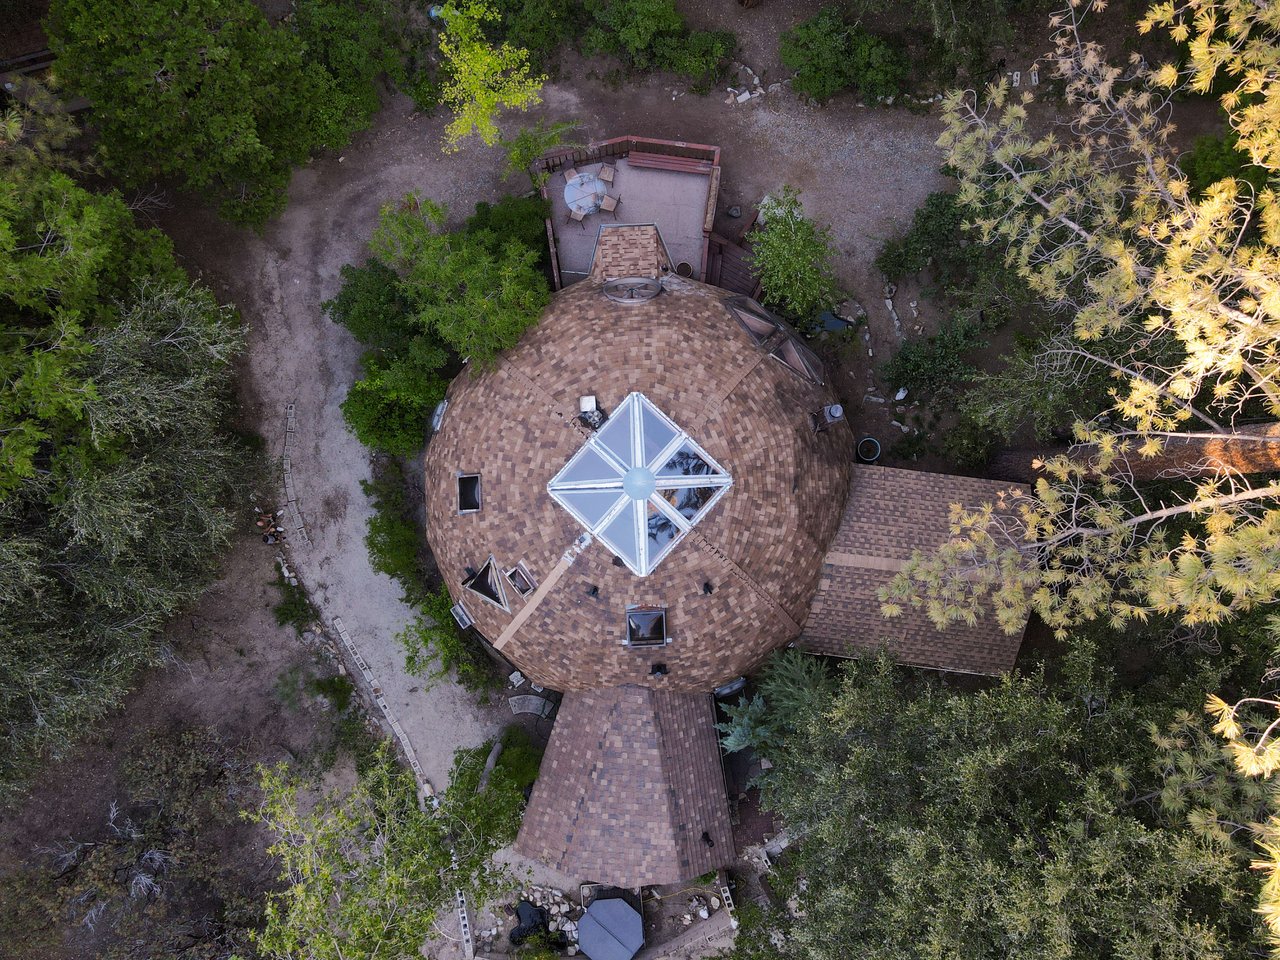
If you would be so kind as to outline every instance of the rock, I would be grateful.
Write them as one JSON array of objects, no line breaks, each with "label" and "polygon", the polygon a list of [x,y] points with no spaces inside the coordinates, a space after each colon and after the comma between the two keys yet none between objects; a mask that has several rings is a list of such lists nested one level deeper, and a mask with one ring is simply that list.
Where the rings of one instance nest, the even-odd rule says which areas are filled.
[{"label": "rock", "polygon": [[567,956],[575,956],[578,952],[578,947],[573,944],[569,944],[566,950]]},{"label": "rock", "polygon": [[864,397],[864,402],[870,402],[882,404],[886,402],[883,398],[875,396],[868,395]]},{"label": "rock", "polygon": [[866,311],[859,301],[851,298],[845,301],[837,307],[836,312],[839,316],[851,322],[856,322],[866,317]]},{"label": "rock", "polygon": [[767,89],[767,92],[771,94],[777,93],[781,91],[783,85],[779,82],[775,82],[770,84]]},{"label": "rock", "polygon": [[725,105],[730,105],[734,103],[735,95],[731,91],[724,101]]},{"label": "rock", "polygon": [[736,102],[740,104],[744,103],[751,99],[752,94],[748,91],[743,91],[736,96]]},{"label": "rock", "polygon": [[709,918],[709,910],[705,907],[698,909],[698,914],[699,918],[705,920]]},{"label": "rock", "polygon": [[886,282],[883,289],[883,294],[885,298],[891,299],[896,295],[897,289],[896,284],[892,282]]},{"label": "rock", "polygon": [[692,916],[687,913],[682,915],[680,919],[682,924],[686,927],[692,923]]},{"label": "rock", "polygon": [[548,931],[554,932],[559,929],[560,925],[558,921],[554,920],[550,920],[548,924]]},{"label": "rock", "polygon": [[907,388],[900,388],[895,395],[894,400],[896,401],[900,401],[904,400],[907,396],[908,392]]},{"label": "rock", "polygon": [[722,904],[720,898],[714,895],[710,897],[710,904],[712,909],[716,910],[720,909]]},{"label": "rock", "polygon": [[729,218],[736,219],[740,218],[742,214],[742,209],[740,205],[734,205],[729,207],[726,213]]},{"label": "rock", "polygon": [[911,310],[913,315],[913,319],[918,318],[919,314],[918,307],[918,301],[913,300],[909,302],[909,306]]}]

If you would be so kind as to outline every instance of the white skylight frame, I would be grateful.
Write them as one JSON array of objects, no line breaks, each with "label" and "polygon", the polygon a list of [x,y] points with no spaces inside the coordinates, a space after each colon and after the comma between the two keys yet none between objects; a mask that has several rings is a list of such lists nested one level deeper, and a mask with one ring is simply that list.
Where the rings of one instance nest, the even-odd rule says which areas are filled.
[{"label": "white skylight frame", "polygon": [[[640,392],[629,393],[603,427],[593,434],[548,484],[548,494],[627,565],[636,576],[646,577],[703,517],[707,515],[732,484],[732,477],[694,440]],[[650,536],[650,520],[656,524],[657,536]]]}]

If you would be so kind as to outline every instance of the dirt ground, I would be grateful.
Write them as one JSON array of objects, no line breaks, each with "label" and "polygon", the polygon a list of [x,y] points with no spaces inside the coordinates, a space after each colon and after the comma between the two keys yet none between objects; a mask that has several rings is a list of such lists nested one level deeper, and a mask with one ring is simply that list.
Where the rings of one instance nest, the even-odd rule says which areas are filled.
[{"label": "dirt ground", "polygon": [[[171,650],[170,662],[143,675],[124,708],[89,732],[69,756],[46,765],[26,801],[0,816],[0,876],[26,865],[46,863],[49,850],[67,841],[101,840],[110,804],[115,800],[127,808],[128,802],[121,780],[122,763],[153,739],[167,737],[182,729],[211,728],[230,744],[239,747],[250,764],[306,760],[329,746],[334,733],[334,717],[326,701],[289,682],[332,672],[305,647],[292,627],[277,626],[271,609],[279,601],[273,551],[248,532],[236,540],[224,562],[219,579],[199,601],[170,624],[165,636]],[[235,830],[221,850],[223,867],[239,876],[246,890],[257,893],[274,879],[264,851],[270,839],[256,827],[246,825]],[[96,956],[96,945],[88,931],[70,923],[65,942],[38,955],[18,952],[19,942],[0,943],[0,956],[29,960]],[[5,911],[19,905],[0,903],[0,930],[6,927]],[[345,767],[332,773],[340,779],[350,774]]]}]

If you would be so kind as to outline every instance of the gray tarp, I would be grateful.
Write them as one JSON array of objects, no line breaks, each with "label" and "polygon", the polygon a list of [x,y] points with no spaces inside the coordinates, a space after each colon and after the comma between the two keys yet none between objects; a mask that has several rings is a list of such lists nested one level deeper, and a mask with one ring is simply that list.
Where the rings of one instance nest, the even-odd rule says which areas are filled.
[{"label": "gray tarp", "polygon": [[583,953],[592,960],[630,960],[644,944],[642,920],[638,912],[624,900],[612,898],[593,901],[580,920],[578,928],[579,946]]}]

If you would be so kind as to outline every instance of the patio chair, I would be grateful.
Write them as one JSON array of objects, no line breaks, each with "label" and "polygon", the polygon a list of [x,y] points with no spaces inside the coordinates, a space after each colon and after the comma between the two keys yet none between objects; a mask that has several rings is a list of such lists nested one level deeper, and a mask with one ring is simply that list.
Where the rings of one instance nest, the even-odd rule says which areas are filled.
[{"label": "patio chair", "polygon": [[570,209],[566,224],[570,221],[578,222],[585,231],[585,225],[584,220],[585,214],[579,210]]},{"label": "patio chair", "polygon": [[607,194],[601,199],[600,210],[614,213],[615,221],[617,218],[616,210],[621,202],[621,196],[616,197]]},{"label": "patio chair", "polygon": [[615,170],[615,166],[608,164],[603,164],[597,175],[600,180],[608,184],[614,183]]},{"label": "patio chair", "polygon": [[572,167],[567,167],[563,169],[564,177],[567,183],[573,180],[578,176],[578,171]]}]

